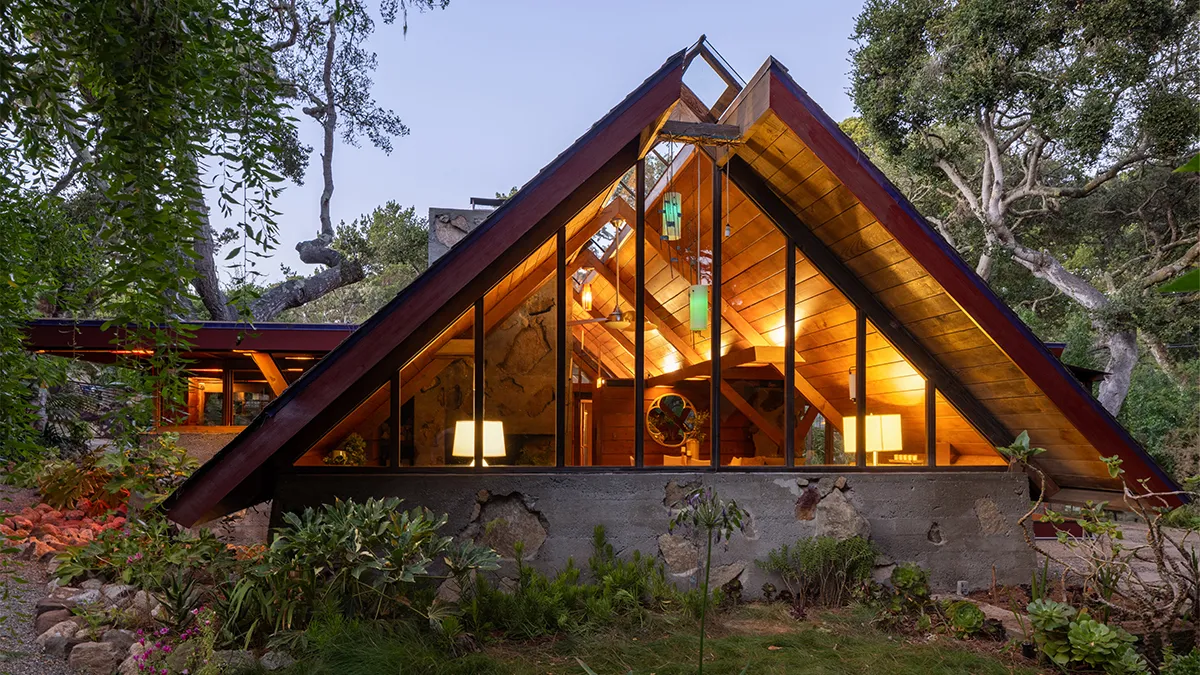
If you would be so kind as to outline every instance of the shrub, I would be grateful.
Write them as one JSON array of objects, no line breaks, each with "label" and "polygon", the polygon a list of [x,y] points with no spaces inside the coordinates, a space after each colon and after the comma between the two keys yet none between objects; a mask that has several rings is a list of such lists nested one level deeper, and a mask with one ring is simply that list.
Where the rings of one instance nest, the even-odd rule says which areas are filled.
[{"label": "shrub", "polygon": [[230,588],[222,606],[226,639],[249,643],[265,635],[303,629],[319,609],[349,615],[392,616],[418,609],[412,601],[417,582],[446,578],[431,573],[430,567],[440,559],[453,576],[464,578],[475,571],[499,568],[495,552],[466,541],[455,546],[452,538],[438,534],[447,519],[425,509],[399,510],[400,499],[393,498],[363,502],[341,501],[284,515],[285,524],[259,562]]},{"label": "shrub", "polygon": [[661,563],[636,551],[628,561],[618,558],[607,541],[604,527],[596,526],[593,539],[593,553],[588,564],[593,581],[583,582],[581,571],[570,559],[565,569],[550,577],[524,563],[518,545],[517,578],[514,586],[509,593],[480,576],[468,590],[469,596],[460,602],[468,628],[478,635],[495,629],[509,637],[524,639],[560,633],[581,633],[621,621],[636,623],[644,619],[647,608],[684,607],[685,600],[668,581]]},{"label": "shrub", "polygon": [[1029,604],[1027,609],[1034,632],[1035,642],[1044,654],[1058,667],[1085,666],[1116,674],[1128,673],[1133,674],[1149,672],[1145,662],[1133,647],[1136,638],[1120,628],[1099,622],[1091,618],[1086,609],[1080,611],[1067,604],[1047,599],[1040,599]]},{"label": "shrub", "polygon": [[181,570],[206,580],[217,580],[235,565],[234,553],[208,530],[199,530],[194,535],[152,512],[141,519],[129,519],[124,530],[106,529],[87,545],[69,548],[58,556],[55,577],[68,584],[78,579],[94,577],[131,584],[153,591],[159,591]]},{"label": "shrub", "polygon": [[199,466],[198,461],[187,455],[185,450],[177,446],[178,434],[162,433],[145,439],[141,442],[103,453],[97,460],[97,466],[111,476],[104,489],[111,494],[126,493],[138,495],[152,505],[160,503]]},{"label": "shrub", "polygon": [[111,478],[111,474],[96,465],[97,458],[93,454],[81,458],[78,462],[69,460],[52,460],[41,465],[36,480],[39,492],[44,502],[59,510],[74,508],[78,502],[85,499],[90,500],[101,499],[108,496],[105,486]]},{"label": "shrub", "polygon": [[1165,655],[1165,660],[1159,670],[1159,675],[1200,675],[1200,649],[1194,649],[1187,655],[1179,658],[1169,651]]},{"label": "shrub", "polygon": [[779,574],[787,588],[801,606],[814,605],[831,607],[844,605],[869,582],[877,552],[872,543],[857,536],[842,541],[828,536],[800,539],[793,545],[785,544],[769,552],[766,560],[759,560],[755,563],[766,571]]}]

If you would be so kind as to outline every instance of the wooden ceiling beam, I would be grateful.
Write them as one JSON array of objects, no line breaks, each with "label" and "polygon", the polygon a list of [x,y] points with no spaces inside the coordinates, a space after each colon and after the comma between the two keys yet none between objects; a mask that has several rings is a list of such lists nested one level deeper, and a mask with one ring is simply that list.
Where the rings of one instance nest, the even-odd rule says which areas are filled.
[{"label": "wooden ceiling beam", "polygon": [[723,396],[728,400],[756,426],[768,436],[781,449],[784,445],[784,433],[748,402],[727,382],[722,380],[720,384],[720,390]]},{"label": "wooden ceiling beam", "polygon": [[271,355],[263,352],[254,351],[250,353],[250,357],[265,377],[275,396],[281,395],[288,385],[287,381],[278,367]]},{"label": "wooden ceiling beam", "polygon": [[711,146],[722,146],[741,145],[744,141],[740,127],[736,125],[730,125],[708,122],[690,122],[673,120],[665,123],[659,132],[660,140],[694,145]]}]

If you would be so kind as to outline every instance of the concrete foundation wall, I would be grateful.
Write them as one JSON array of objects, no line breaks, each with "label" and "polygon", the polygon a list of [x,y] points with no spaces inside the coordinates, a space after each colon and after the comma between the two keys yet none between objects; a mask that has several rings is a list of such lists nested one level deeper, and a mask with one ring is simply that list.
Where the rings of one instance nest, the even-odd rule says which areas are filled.
[{"label": "concrete foundation wall", "polygon": [[661,558],[681,584],[695,583],[703,550],[698,541],[668,532],[669,506],[698,484],[714,488],[723,499],[733,499],[751,515],[745,531],[714,552],[714,584],[739,579],[747,596],[758,596],[765,581],[783,587],[754,564],[772,549],[802,537],[829,534],[836,536],[868,535],[884,553],[877,562],[877,576],[886,576],[894,562],[914,561],[929,569],[935,590],[952,589],[958,580],[966,580],[972,589],[988,587],[994,571],[999,584],[1027,583],[1035,561],[1015,523],[1028,507],[1028,481],[1023,475],[999,472],[962,472],[878,474],[727,473],[711,474],[649,472],[488,474],[476,476],[440,474],[384,475],[374,474],[336,475],[294,474],[280,476],[275,495],[276,514],[340,498],[402,497],[407,509],[420,505],[450,517],[445,533],[473,537],[511,558],[514,541],[525,542],[525,558],[544,571],[560,570],[571,557],[586,567],[595,525],[604,524],[613,547],[627,555],[635,549]]}]

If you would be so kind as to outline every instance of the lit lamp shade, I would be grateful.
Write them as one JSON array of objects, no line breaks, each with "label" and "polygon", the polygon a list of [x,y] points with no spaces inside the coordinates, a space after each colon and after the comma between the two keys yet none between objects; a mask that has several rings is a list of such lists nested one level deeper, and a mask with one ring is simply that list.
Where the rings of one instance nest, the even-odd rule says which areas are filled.
[{"label": "lit lamp shade", "polygon": [[[903,449],[901,419],[900,414],[886,414],[884,415],[867,415],[865,420],[866,450],[872,456],[872,465],[878,465],[878,453],[885,452],[895,452]],[[847,454],[857,454],[857,430],[856,417],[852,416],[843,417],[843,435]]]},{"label": "lit lamp shade", "polygon": [[585,311],[591,311],[593,307],[593,292],[591,283],[584,283],[581,294],[581,305]]},{"label": "lit lamp shade", "polygon": [[[501,421],[483,421],[483,457],[502,457],[506,455],[503,424]],[[475,429],[473,420],[461,420],[456,422],[453,448],[451,453],[455,457],[474,457],[474,447]],[[482,465],[487,466],[486,458]],[[473,460],[470,465],[475,465]]]}]

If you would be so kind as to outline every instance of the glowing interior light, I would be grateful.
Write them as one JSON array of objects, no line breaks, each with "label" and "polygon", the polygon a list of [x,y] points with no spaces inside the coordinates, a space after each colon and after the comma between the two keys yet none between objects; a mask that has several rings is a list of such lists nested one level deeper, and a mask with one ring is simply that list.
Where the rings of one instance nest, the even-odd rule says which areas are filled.
[{"label": "glowing interior light", "polygon": [[668,192],[664,194],[662,212],[663,219],[662,228],[662,239],[670,241],[680,240],[682,228],[681,195],[676,192]]},{"label": "glowing interior light", "polygon": [[674,372],[680,368],[682,364],[679,355],[673,351],[668,353],[664,359],[662,366],[662,369],[664,373]]},{"label": "glowing interior light", "polygon": [[[483,420],[483,457],[502,457],[506,455],[503,421]],[[456,422],[452,454],[456,457],[474,457],[475,426],[473,420],[461,420]],[[487,466],[486,459],[482,466]],[[473,460],[470,466],[474,466]]]},{"label": "glowing interior light", "polygon": [[701,331],[707,329],[709,293],[709,289],[708,285],[702,284],[698,284],[690,286],[689,297],[690,329],[693,331]]},{"label": "glowing interior light", "polygon": [[[878,454],[882,452],[895,452],[903,449],[902,440],[901,415],[897,414],[886,414],[884,415],[866,415],[865,422],[866,446],[864,450],[872,455],[872,465],[878,465]],[[857,431],[856,416],[845,416],[843,420],[843,436],[847,454],[853,454],[857,453]]]},{"label": "glowing interior light", "polygon": [[584,284],[581,295],[581,302],[582,306],[585,311],[591,311],[593,307],[593,292],[591,282]]}]

